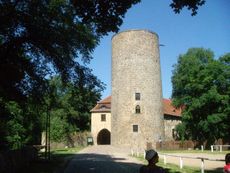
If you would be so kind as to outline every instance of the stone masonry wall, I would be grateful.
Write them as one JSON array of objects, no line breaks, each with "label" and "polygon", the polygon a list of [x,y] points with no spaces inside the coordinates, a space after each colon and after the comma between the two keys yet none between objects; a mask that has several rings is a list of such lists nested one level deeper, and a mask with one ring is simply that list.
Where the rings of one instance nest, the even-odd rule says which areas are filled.
[{"label": "stone masonry wall", "polygon": [[181,119],[180,117],[176,117],[170,116],[165,115],[164,121],[165,131],[165,140],[169,141],[170,140],[175,140],[173,139],[173,135],[172,132],[173,134],[173,129],[175,129],[176,125],[179,125],[177,124],[181,123]]},{"label": "stone masonry wall", "polygon": [[[159,138],[164,139],[164,126],[162,108],[162,94],[159,49],[158,38],[157,34],[146,30],[130,30],[116,34],[112,39],[112,106],[111,139],[112,145],[129,146],[129,147],[146,148],[146,143],[151,143],[154,148]],[[135,108],[139,104],[141,111],[140,115],[135,113]],[[140,93],[140,100],[135,100],[135,93]],[[133,125],[138,125],[138,132],[133,132]]]}]

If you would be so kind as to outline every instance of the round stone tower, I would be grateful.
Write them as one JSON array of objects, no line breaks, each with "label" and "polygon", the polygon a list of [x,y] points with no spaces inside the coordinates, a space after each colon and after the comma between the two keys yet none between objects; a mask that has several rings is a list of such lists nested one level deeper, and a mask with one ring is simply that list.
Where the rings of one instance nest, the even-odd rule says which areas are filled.
[{"label": "round stone tower", "polygon": [[158,34],[145,30],[129,30],[116,34],[112,39],[112,94],[111,111],[112,115],[111,124],[111,145],[127,146],[133,148],[147,149],[147,147],[155,147],[156,142],[164,139],[164,128],[162,104],[162,90],[160,66]]}]

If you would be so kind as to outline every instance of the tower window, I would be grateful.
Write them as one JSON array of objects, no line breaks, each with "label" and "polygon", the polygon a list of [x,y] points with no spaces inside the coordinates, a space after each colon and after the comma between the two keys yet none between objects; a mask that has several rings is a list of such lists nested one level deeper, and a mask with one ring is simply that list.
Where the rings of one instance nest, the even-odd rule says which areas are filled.
[{"label": "tower window", "polygon": [[133,132],[138,132],[138,125],[133,125]]},{"label": "tower window", "polygon": [[136,114],[140,114],[141,113],[140,106],[138,104],[135,109]]},{"label": "tower window", "polygon": [[106,121],[106,114],[101,114],[101,121]]},{"label": "tower window", "polygon": [[140,100],[140,93],[135,93],[135,100]]},{"label": "tower window", "polygon": [[173,139],[175,139],[176,141],[177,137],[177,131],[174,129],[172,129],[172,135]]}]

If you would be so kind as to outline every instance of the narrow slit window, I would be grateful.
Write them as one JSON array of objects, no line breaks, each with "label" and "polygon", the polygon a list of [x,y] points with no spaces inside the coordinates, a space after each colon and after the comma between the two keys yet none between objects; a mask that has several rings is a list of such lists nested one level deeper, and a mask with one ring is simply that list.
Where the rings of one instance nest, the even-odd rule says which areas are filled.
[{"label": "narrow slit window", "polygon": [[101,114],[101,121],[106,121],[106,114]]},{"label": "narrow slit window", "polygon": [[140,93],[135,93],[135,100],[140,100]]},{"label": "narrow slit window", "polygon": [[138,125],[133,125],[133,132],[138,132]]},{"label": "narrow slit window", "polygon": [[141,113],[140,106],[138,104],[135,109],[136,114],[140,114]]},{"label": "narrow slit window", "polygon": [[172,129],[172,135],[173,139],[176,139],[177,137],[177,133],[175,129]]}]

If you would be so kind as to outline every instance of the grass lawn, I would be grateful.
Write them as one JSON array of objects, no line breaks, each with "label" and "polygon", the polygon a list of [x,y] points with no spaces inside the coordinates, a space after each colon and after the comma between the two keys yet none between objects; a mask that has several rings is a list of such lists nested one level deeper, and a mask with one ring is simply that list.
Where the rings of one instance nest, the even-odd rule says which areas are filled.
[{"label": "grass lawn", "polygon": [[40,160],[35,161],[28,167],[21,171],[24,173],[51,173],[58,172],[64,170],[64,169],[68,163],[77,152],[83,148],[80,147],[76,147],[78,148],[70,148],[58,149],[51,151],[50,160],[38,159]]},{"label": "grass lawn", "polygon": [[158,152],[163,154],[163,153],[167,154],[174,153],[198,153],[213,154],[224,154],[224,155],[228,153],[230,153],[230,152],[229,150],[225,150],[221,152],[220,151],[216,151],[212,152],[209,150],[204,150],[203,152],[200,150],[158,150]]},{"label": "grass lawn", "polygon": [[[164,166],[163,160],[159,159],[159,163],[158,161],[157,165],[163,167],[166,171],[168,173],[199,173],[201,172],[200,168],[194,167],[184,166],[183,169],[180,169],[178,165],[168,163],[165,165]],[[205,170],[205,173],[218,173],[223,172],[223,170],[218,169],[216,170]],[[144,158],[143,160],[143,156],[141,157],[136,157],[140,160],[145,164],[147,164],[147,162]]]}]

